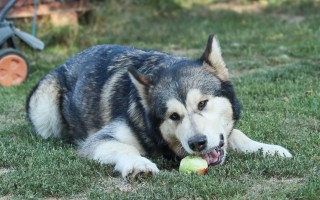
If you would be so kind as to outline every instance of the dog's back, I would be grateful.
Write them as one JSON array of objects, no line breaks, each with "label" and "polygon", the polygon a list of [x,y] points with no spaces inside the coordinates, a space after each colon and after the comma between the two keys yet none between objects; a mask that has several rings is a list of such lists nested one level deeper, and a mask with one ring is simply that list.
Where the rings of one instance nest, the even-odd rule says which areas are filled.
[{"label": "dog's back", "polygon": [[99,45],[87,49],[69,60],[59,67],[53,70],[37,84],[30,94],[27,103],[27,114],[35,129],[38,134],[45,138],[52,136],[65,139],[70,142],[75,142],[75,140],[86,138],[89,134],[97,131],[107,124],[111,120],[115,118],[121,118],[137,126],[141,129],[145,127],[140,104],[136,104],[130,107],[131,102],[139,102],[138,95],[131,82],[128,73],[128,67],[133,67],[146,74],[152,74],[159,70],[178,62],[181,58],[169,56],[165,53],[154,51],[146,51],[133,48],[116,45]]}]

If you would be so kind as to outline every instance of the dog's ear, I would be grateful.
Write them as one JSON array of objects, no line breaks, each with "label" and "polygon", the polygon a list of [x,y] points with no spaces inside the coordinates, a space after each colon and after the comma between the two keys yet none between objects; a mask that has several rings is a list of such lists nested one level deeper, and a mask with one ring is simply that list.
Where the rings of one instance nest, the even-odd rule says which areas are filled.
[{"label": "dog's ear", "polygon": [[144,105],[147,105],[148,89],[151,84],[153,80],[153,77],[149,75],[145,75],[140,73],[138,70],[133,67],[129,67],[128,69],[128,73],[130,78],[132,82],[135,86],[138,91],[140,96],[142,100]]},{"label": "dog's ear", "polygon": [[215,36],[214,35],[210,35],[208,39],[207,45],[205,50],[203,54],[200,59],[205,67],[216,74],[221,80],[226,81],[229,79],[229,75],[228,70],[225,65],[225,63],[222,57],[219,42]]}]

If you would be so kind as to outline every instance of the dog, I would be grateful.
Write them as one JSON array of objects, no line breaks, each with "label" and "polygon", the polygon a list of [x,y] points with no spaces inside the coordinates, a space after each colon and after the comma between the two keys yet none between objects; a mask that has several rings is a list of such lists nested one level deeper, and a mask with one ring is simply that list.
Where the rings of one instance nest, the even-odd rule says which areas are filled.
[{"label": "dog", "polygon": [[204,52],[198,60],[192,60],[153,50],[142,50],[131,47],[116,45],[100,45],[89,48],[78,54],[50,72],[36,85],[28,96],[26,108],[28,117],[37,134],[44,138],[53,137],[59,138],[78,145],[78,155],[106,164],[113,164],[115,169],[125,178],[145,174],[157,174],[159,170],[155,163],[143,156],[160,154],[169,159],[180,159],[188,155],[198,155],[204,158],[209,165],[219,165],[223,163],[227,154],[227,146],[239,152],[257,152],[262,150],[263,154],[277,155],[285,157],[292,157],[289,151],[281,146],[257,142],[249,138],[239,130],[234,128],[240,116],[240,105],[229,77],[229,73],[221,54],[219,42],[214,35],[210,35]]}]

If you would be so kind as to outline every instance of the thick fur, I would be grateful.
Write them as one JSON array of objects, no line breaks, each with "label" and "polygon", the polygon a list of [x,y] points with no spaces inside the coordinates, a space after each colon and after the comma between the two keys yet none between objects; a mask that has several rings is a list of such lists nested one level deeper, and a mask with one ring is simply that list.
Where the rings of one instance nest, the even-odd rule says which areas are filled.
[{"label": "thick fur", "polygon": [[236,122],[240,116],[240,106],[229,78],[229,74],[222,57],[219,44],[216,38],[211,34],[203,55],[197,60],[191,60],[156,51],[135,49],[135,48],[116,45],[100,45],[89,48],[75,56],[59,67],[53,70],[38,83],[29,95],[27,102],[27,114],[37,134],[45,138],[54,137],[78,144],[80,155],[107,164],[115,164],[115,170],[120,172],[123,177],[130,175],[134,176],[140,173],[156,174],[159,170],[153,162],[143,156],[159,153],[169,158],[182,158],[187,155],[194,154],[203,156],[219,150],[219,164],[223,163],[228,145],[239,152],[256,152],[260,149],[267,154],[291,157],[290,153],[284,148],[279,146],[261,143],[251,140],[242,132],[234,128]]}]

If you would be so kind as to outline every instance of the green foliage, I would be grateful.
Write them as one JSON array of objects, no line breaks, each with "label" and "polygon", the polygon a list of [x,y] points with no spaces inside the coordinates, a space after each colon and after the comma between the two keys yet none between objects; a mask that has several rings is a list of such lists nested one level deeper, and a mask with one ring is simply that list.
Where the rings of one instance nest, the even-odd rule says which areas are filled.
[{"label": "green foliage", "polygon": [[[38,35],[48,44],[44,52],[33,52],[23,49],[32,65],[28,80],[20,86],[8,88],[0,87],[0,196],[16,199],[57,198],[70,199],[198,199],[317,199],[320,195],[320,112],[320,87],[320,61],[319,24],[320,14],[315,9],[319,4],[314,1],[274,1],[271,7],[259,13],[245,13],[241,14],[228,10],[211,10],[209,4],[202,5],[197,2],[189,9],[180,6],[168,9],[173,1],[151,1],[146,4],[142,1],[99,1],[87,24],[81,24],[76,27],[52,28],[48,22],[42,21],[38,28]],[[162,158],[152,158],[162,171],[154,177],[132,181],[123,180],[113,171],[112,166],[99,165],[95,162],[79,158],[74,147],[54,139],[45,140],[36,136],[25,118],[25,99],[30,90],[43,75],[79,51],[89,46],[104,43],[116,43],[144,48],[157,49],[197,59],[202,53],[207,37],[211,33],[216,33],[221,43],[223,55],[231,72],[234,85],[243,107],[242,117],[237,127],[256,140],[286,146],[294,156],[291,160],[277,157],[264,157],[260,154],[240,154],[229,150],[225,164],[219,167],[210,167],[207,176],[189,175],[178,173],[177,163],[167,161]],[[285,2],[285,6],[277,7],[279,3]]]}]

